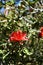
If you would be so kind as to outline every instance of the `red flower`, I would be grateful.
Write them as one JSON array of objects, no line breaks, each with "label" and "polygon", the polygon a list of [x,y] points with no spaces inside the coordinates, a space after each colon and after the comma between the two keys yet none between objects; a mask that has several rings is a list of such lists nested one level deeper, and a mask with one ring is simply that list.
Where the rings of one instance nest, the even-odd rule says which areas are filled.
[{"label": "red flower", "polygon": [[12,32],[10,36],[10,41],[23,41],[28,40],[26,37],[26,33],[21,31],[16,31],[18,32]]},{"label": "red flower", "polygon": [[43,37],[43,27],[41,27],[40,30],[39,37]]}]

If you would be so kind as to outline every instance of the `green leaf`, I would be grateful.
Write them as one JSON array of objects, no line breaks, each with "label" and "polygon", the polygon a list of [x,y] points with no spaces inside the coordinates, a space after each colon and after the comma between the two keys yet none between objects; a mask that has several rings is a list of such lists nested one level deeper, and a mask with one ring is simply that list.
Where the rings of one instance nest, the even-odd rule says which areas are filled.
[{"label": "green leaf", "polygon": [[23,50],[23,52],[27,55],[32,55],[33,53],[34,52],[29,52],[29,50],[28,49],[24,47]]},{"label": "green leaf", "polygon": [[13,0],[9,0],[13,3],[16,1]]},{"label": "green leaf", "polygon": [[0,50],[0,54],[3,54],[3,52],[4,51]]},{"label": "green leaf", "polygon": [[9,55],[9,51],[7,54],[3,56],[3,60],[4,59]]},{"label": "green leaf", "polygon": [[23,24],[19,22],[20,23],[17,23],[18,26],[23,27]]}]

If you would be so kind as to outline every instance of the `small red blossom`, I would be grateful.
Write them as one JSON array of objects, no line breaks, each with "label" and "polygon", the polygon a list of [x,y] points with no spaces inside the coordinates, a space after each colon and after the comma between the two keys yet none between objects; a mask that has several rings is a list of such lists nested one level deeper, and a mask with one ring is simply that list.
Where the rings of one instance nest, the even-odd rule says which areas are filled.
[{"label": "small red blossom", "polygon": [[10,36],[10,41],[23,41],[28,40],[26,37],[27,34],[25,32],[19,31],[15,31],[17,32],[12,32]]},{"label": "small red blossom", "polygon": [[39,37],[43,37],[43,27],[41,27],[40,30]]}]

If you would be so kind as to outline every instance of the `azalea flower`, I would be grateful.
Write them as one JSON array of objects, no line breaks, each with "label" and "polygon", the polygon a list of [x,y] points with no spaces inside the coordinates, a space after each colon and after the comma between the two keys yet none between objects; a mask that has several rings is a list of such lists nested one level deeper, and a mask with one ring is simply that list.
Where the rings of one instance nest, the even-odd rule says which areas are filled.
[{"label": "azalea flower", "polygon": [[16,31],[18,32],[12,32],[10,36],[10,41],[23,41],[28,40],[26,37],[27,34],[26,33],[21,31]]},{"label": "azalea flower", "polygon": [[39,37],[43,37],[43,27],[41,27],[40,30]]}]

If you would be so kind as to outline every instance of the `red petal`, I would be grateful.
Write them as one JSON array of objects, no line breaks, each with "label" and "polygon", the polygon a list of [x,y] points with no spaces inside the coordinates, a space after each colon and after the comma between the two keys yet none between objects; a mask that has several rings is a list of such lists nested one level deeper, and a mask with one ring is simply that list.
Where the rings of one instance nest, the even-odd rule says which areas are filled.
[{"label": "red petal", "polygon": [[40,31],[43,31],[43,27],[42,28],[41,26]]},{"label": "red petal", "polygon": [[10,41],[14,41],[14,37],[10,37]]},{"label": "red petal", "polygon": [[43,33],[41,31],[39,34],[39,37],[43,37]]}]

